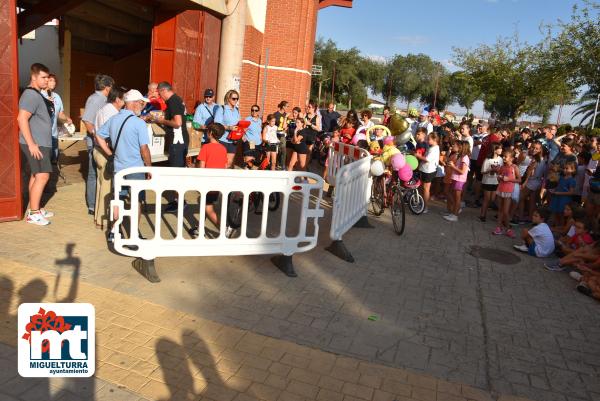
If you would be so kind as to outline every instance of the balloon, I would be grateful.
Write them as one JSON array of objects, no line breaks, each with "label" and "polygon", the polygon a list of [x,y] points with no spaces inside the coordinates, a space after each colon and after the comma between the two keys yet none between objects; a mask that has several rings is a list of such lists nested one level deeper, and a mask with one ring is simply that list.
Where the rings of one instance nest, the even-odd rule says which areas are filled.
[{"label": "balloon", "polygon": [[391,159],[392,156],[401,152],[393,145],[385,145],[383,149],[382,158],[385,165],[390,165]]},{"label": "balloon", "polygon": [[371,175],[376,176],[381,176],[384,172],[385,168],[382,161],[378,160],[375,160],[371,165],[370,169]]},{"label": "balloon", "polygon": [[408,164],[413,171],[417,169],[419,162],[418,164],[418,160],[415,156],[411,155],[407,155],[405,159],[406,160],[406,164]]},{"label": "balloon", "polygon": [[398,171],[406,165],[406,161],[404,155],[401,153],[396,153],[398,154],[394,154],[391,158],[391,164],[392,168],[396,171]]},{"label": "balloon", "polygon": [[412,139],[412,131],[409,129],[408,129],[396,137],[396,140],[399,145],[402,145],[408,142]]},{"label": "balloon", "polygon": [[388,136],[383,139],[383,144],[385,145],[389,145],[394,143],[394,137],[392,136]]},{"label": "balloon", "polygon": [[351,143],[356,146],[360,140],[367,140],[367,138],[365,134],[361,132],[362,133],[358,133],[353,136]]},{"label": "balloon", "polygon": [[393,114],[390,118],[389,124],[388,125],[392,134],[392,135],[396,136],[399,135],[404,132],[409,128],[409,125],[407,121],[401,116],[397,114]]},{"label": "balloon", "polygon": [[398,172],[398,177],[403,181],[408,181],[412,178],[413,174],[412,170],[408,164],[405,164]]}]

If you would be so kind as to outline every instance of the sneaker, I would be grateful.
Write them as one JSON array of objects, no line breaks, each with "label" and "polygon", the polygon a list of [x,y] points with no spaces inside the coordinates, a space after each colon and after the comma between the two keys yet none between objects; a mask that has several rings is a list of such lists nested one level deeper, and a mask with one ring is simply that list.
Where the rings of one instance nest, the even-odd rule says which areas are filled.
[{"label": "sneaker", "polygon": [[512,226],[518,226],[519,224],[519,220],[514,218],[508,223]]},{"label": "sneaker", "polygon": [[480,222],[486,222],[486,217],[484,216],[479,216],[478,218]]},{"label": "sneaker", "polygon": [[556,262],[549,262],[544,264],[544,266],[547,270],[552,271],[562,271],[566,268],[562,266],[561,266],[559,261],[554,261]]},{"label": "sneaker", "polygon": [[522,245],[513,245],[514,249],[515,249],[522,252],[528,253],[529,249],[528,248],[525,244],[520,244]]},{"label": "sneaker", "polygon": [[571,271],[569,274],[570,277],[577,281],[580,281],[582,279],[583,275],[580,273],[575,271]]},{"label": "sneaker", "polygon": [[503,228],[499,226],[497,226],[493,232],[492,233],[492,234],[497,235],[501,235],[505,234],[505,232]]},{"label": "sneaker", "polygon": [[195,239],[196,238],[198,238],[199,234],[199,228],[197,227],[192,227],[189,232],[190,236]]},{"label": "sneaker", "polygon": [[448,221],[452,222],[456,222],[458,221],[458,217],[456,215],[452,214],[447,214],[449,215],[444,215],[443,218]]},{"label": "sneaker", "polygon": [[227,226],[225,234],[226,238],[232,238],[236,230],[234,228]]},{"label": "sneaker", "polygon": [[447,211],[441,211],[440,214],[442,216],[447,216],[453,214]]},{"label": "sneaker", "polygon": [[45,219],[50,218],[54,216],[54,213],[43,208],[42,209],[41,207],[40,212]]},{"label": "sneaker", "polygon": [[512,229],[508,229],[505,234],[510,238],[515,238],[516,235],[515,234],[513,230]]},{"label": "sneaker", "polygon": [[461,207],[458,212],[458,214],[461,214],[463,210],[463,207]]},{"label": "sneaker", "polygon": [[35,213],[28,213],[26,220],[27,223],[43,226],[50,224],[50,221],[49,221],[39,212]]},{"label": "sneaker", "polygon": [[576,288],[579,292],[585,295],[590,296],[592,295],[592,291],[591,290],[588,286],[583,283],[579,283]]},{"label": "sneaker", "polygon": [[423,214],[428,214],[429,212],[428,208],[425,208],[422,213]]}]

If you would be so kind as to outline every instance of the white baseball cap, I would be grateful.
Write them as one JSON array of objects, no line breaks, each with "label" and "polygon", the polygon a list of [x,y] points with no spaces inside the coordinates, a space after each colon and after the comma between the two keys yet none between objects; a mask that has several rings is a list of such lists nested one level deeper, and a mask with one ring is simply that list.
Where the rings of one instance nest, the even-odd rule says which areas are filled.
[{"label": "white baseball cap", "polygon": [[138,90],[132,89],[130,90],[124,94],[124,99],[122,99],[126,102],[130,102],[139,101],[149,102],[149,99],[143,96]]}]

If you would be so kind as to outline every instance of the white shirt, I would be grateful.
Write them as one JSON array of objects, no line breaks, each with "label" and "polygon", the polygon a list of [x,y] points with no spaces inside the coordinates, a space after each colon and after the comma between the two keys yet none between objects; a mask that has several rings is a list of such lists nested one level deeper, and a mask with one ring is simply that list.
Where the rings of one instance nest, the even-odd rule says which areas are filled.
[{"label": "white shirt", "polygon": [[419,165],[419,170],[424,173],[432,173],[436,172],[439,163],[439,159],[440,155],[439,146],[435,145],[429,147],[425,155],[427,162],[422,162],[420,166]]},{"label": "white shirt", "polygon": [[119,110],[116,109],[112,103],[107,103],[99,109],[95,117],[94,125],[96,133],[112,116],[113,116],[119,113]]},{"label": "white shirt", "polygon": [[529,233],[533,239],[535,244],[535,250],[536,256],[541,257],[548,257],[554,252],[555,248],[555,243],[553,235],[550,229],[546,223],[540,223],[529,230]]},{"label": "white shirt", "polygon": [[[467,136],[469,137],[463,137],[463,140],[467,141],[469,143],[471,154],[473,151],[473,147],[474,141],[472,136]],[[473,159],[473,157],[470,158]]]},{"label": "white shirt", "polygon": [[481,170],[483,174],[482,179],[482,184],[487,185],[498,185],[498,177],[497,173],[495,174],[491,174],[492,166],[501,167],[503,164],[502,158],[498,156],[498,157],[491,159],[487,158],[484,162]]},{"label": "white shirt", "polygon": [[[433,125],[427,120],[423,122],[419,122],[417,125],[417,128],[426,128],[427,130],[427,134],[433,132]],[[415,129],[414,135],[416,135],[416,131]]]},{"label": "white shirt", "polygon": [[277,144],[280,142],[278,137],[277,136],[277,132],[278,128],[276,125],[272,126],[269,125],[265,128],[267,128],[266,134],[265,135],[266,139],[269,144]]},{"label": "white shirt", "polygon": [[[477,160],[481,149],[482,144],[481,143],[477,145],[473,145],[472,153],[470,158],[473,160]],[[480,135],[479,134],[474,137],[474,141],[476,138],[478,141],[482,141],[489,135],[487,132]]]}]

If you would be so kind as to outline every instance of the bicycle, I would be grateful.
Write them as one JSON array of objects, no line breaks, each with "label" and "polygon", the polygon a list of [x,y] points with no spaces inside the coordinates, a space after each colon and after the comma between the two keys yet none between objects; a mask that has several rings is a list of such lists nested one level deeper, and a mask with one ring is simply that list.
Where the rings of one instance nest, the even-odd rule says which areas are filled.
[{"label": "bicycle", "polygon": [[[372,186],[371,202],[371,208],[374,215],[379,216],[382,214],[386,207],[390,208],[394,229],[397,235],[403,235],[405,227],[405,210],[404,191],[395,171],[390,177],[388,173],[374,178]],[[390,183],[386,183],[388,178],[390,178]]]}]

